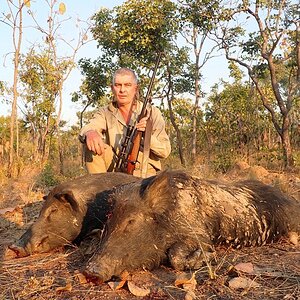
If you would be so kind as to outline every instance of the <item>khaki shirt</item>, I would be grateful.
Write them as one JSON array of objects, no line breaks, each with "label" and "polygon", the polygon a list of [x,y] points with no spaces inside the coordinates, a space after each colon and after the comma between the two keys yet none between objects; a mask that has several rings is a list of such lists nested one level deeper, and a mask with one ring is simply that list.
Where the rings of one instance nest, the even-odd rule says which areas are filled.
[{"label": "khaki shirt", "polygon": [[[150,123],[151,136],[149,141],[150,147],[148,152],[146,148],[143,154],[140,150],[138,157],[138,162],[135,169],[140,171],[139,177],[147,177],[147,170],[151,168],[157,170],[161,170],[161,164],[160,159],[168,157],[171,151],[171,147],[168,135],[165,130],[165,123],[163,118],[159,109],[150,105],[147,108],[147,113],[151,115],[148,120]],[[114,151],[118,154],[122,146],[127,130],[127,126],[121,113],[117,108],[114,101],[107,106],[99,109],[99,110],[90,121],[88,124],[83,127],[80,133],[81,137],[84,137],[86,132],[90,130],[94,130],[101,134],[105,143],[113,147]],[[133,126],[135,123],[142,108],[142,103],[138,100],[136,108],[132,115],[131,120],[129,125]],[[148,123],[146,130],[148,130]],[[145,148],[146,146],[146,140],[145,142]]]}]

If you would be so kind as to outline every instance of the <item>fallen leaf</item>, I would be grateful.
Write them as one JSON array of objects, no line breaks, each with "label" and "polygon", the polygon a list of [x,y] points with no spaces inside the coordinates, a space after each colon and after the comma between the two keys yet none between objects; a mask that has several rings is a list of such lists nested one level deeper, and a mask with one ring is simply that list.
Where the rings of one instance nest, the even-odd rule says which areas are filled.
[{"label": "fallen leaf", "polygon": [[24,225],[23,216],[23,211],[22,207],[18,206],[14,207],[9,207],[1,209],[0,210],[0,216],[4,218],[3,219],[7,220],[20,226],[22,226]]},{"label": "fallen leaf", "polygon": [[65,285],[67,286],[61,287],[56,288],[56,291],[59,292],[66,291],[70,291],[68,292],[72,291],[72,286],[70,282],[69,282]]},{"label": "fallen leaf", "polygon": [[229,287],[233,289],[243,289],[256,288],[260,286],[260,285],[251,279],[240,277],[235,277],[229,281]]},{"label": "fallen leaf", "polygon": [[80,284],[86,284],[87,282],[87,280],[85,276],[83,275],[85,274],[83,274],[77,270],[75,270],[75,272],[74,272],[76,277],[78,278]]},{"label": "fallen leaf", "polygon": [[289,239],[292,244],[296,246],[298,245],[298,241],[299,237],[298,233],[294,232],[289,232],[288,235]]},{"label": "fallen leaf", "polygon": [[108,282],[108,284],[112,290],[116,291],[116,290],[120,289],[125,285],[126,281],[127,280],[122,280],[120,281],[112,281]]},{"label": "fallen leaf", "polygon": [[129,291],[135,296],[140,297],[144,297],[150,294],[150,289],[148,288],[143,288],[139,287],[132,282],[133,281],[128,281],[127,283]]},{"label": "fallen leaf", "polygon": [[177,275],[174,285],[178,287],[182,287],[187,292],[184,299],[187,300],[192,300],[196,298],[196,295],[194,291],[196,289],[197,283],[196,279],[195,278],[195,273],[192,274],[188,273],[179,273],[181,274]]},{"label": "fallen leaf", "polygon": [[236,265],[234,267],[235,270],[249,274],[253,274],[255,273],[254,271],[254,267],[252,263],[248,262],[249,263],[239,263]]},{"label": "fallen leaf", "polygon": [[174,285],[178,287],[181,286],[183,286],[184,289],[184,285],[191,286],[196,286],[197,282],[195,279],[195,274],[185,273],[179,273],[181,274],[177,275]]},{"label": "fallen leaf", "polygon": [[197,298],[196,294],[192,291],[188,291],[185,296],[184,300],[192,300]]},{"label": "fallen leaf", "polygon": [[126,271],[123,271],[120,275],[120,279],[123,280],[128,281],[126,280],[131,280],[131,277],[129,272],[125,270]]}]

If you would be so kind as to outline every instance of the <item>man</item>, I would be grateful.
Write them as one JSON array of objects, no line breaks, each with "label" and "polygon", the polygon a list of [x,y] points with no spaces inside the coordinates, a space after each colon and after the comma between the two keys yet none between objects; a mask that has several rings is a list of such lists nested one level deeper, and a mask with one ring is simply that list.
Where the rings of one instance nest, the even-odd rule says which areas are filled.
[{"label": "man", "polygon": [[107,106],[100,109],[94,116],[87,125],[83,127],[80,133],[80,140],[85,142],[85,160],[87,169],[89,173],[100,173],[114,170],[115,164],[125,138],[128,126],[134,126],[139,131],[143,132],[143,137],[137,161],[133,175],[145,178],[156,174],[161,168],[161,164],[160,159],[165,158],[170,154],[171,148],[169,138],[165,130],[165,123],[158,108],[150,105],[147,108],[147,114],[138,122],[136,122],[142,108],[142,103],[138,98],[138,84],[136,75],[130,68],[122,68],[115,71],[111,88],[114,96],[112,103]]}]

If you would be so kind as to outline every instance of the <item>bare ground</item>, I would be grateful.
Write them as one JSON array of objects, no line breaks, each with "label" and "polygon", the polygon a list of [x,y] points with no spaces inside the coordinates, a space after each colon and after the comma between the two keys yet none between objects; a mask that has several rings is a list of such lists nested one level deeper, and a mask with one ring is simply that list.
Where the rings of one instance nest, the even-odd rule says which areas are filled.
[{"label": "bare ground", "polygon": [[[287,239],[283,239],[276,243],[264,246],[239,249],[234,249],[223,247],[216,248],[216,255],[213,263],[194,272],[188,273],[177,272],[167,266],[163,266],[150,272],[145,270],[131,274],[122,282],[118,281],[100,284],[88,282],[81,272],[87,259],[91,255],[94,243],[94,237],[90,237],[78,247],[72,246],[49,253],[36,255],[19,259],[14,259],[7,250],[7,246],[21,236],[30,225],[37,217],[43,202],[40,193],[31,192],[31,183],[21,179],[15,183],[8,183],[2,187],[0,197],[0,299],[103,299],[182,299],[186,300],[195,299],[252,299],[256,300],[275,299],[296,300],[300,299],[300,245],[294,245]],[[299,177],[294,174],[271,174],[265,170],[238,166],[229,174],[227,179],[246,178],[257,178],[267,183],[276,184],[298,200],[300,193]]]}]

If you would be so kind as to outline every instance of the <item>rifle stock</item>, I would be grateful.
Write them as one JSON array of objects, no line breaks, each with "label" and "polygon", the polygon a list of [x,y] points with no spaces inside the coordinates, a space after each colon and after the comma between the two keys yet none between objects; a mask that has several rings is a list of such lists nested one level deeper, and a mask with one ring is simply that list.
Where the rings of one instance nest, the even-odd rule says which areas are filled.
[{"label": "rifle stock", "polygon": [[[135,169],[141,143],[143,132],[131,129],[132,130],[127,130],[127,133],[119,155],[117,161],[116,165],[115,170],[127,173],[132,175]],[[152,75],[147,92],[146,96],[143,102],[142,110],[137,119],[138,123],[142,118],[146,116],[146,112],[147,106],[150,101],[150,97],[155,78],[161,56],[161,53],[159,53],[156,62]]]},{"label": "rifle stock", "polygon": [[140,131],[138,131],[135,135],[134,137],[131,151],[128,156],[127,161],[127,166],[126,173],[130,174],[132,175],[135,169],[139,151],[140,146],[142,137],[142,132]]}]

